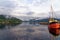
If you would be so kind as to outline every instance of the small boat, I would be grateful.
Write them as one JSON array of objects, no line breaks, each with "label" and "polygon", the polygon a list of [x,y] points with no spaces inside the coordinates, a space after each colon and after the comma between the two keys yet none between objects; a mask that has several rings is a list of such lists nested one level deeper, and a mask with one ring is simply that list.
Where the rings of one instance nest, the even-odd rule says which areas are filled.
[{"label": "small boat", "polygon": [[51,6],[51,14],[50,12],[51,16],[49,17],[49,21],[48,28],[50,33],[54,35],[55,35],[55,36],[60,34],[60,24],[58,20],[54,19],[54,16],[52,16],[56,13],[53,12],[52,4]]},{"label": "small boat", "polygon": [[58,21],[59,20],[51,20],[53,21],[49,20],[49,26],[48,24],[49,33],[50,33],[55,36],[56,36],[60,35],[60,25]]},{"label": "small boat", "polygon": [[48,28],[50,33],[55,36],[56,36],[60,35],[60,25],[58,21],[59,20],[53,20],[55,19],[51,20],[50,18]]}]

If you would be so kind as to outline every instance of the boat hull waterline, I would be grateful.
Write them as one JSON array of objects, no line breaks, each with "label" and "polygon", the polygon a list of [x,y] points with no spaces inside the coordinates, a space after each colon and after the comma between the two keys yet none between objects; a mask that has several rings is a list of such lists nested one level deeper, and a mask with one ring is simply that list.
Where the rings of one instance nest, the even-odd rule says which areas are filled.
[{"label": "boat hull waterline", "polygon": [[48,27],[50,33],[56,36],[58,36],[60,33],[60,24],[57,22],[53,22],[49,24]]}]

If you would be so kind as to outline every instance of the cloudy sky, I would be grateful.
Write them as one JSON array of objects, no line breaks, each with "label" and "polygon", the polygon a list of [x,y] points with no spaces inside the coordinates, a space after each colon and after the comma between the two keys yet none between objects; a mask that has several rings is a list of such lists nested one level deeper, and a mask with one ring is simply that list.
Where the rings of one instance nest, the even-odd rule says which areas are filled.
[{"label": "cloudy sky", "polygon": [[[0,0],[0,14],[11,15],[16,17],[19,18],[32,17],[48,17],[49,13],[48,14],[49,10],[50,12],[51,0]],[[60,11],[60,0],[52,0],[53,7],[54,11]]]}]

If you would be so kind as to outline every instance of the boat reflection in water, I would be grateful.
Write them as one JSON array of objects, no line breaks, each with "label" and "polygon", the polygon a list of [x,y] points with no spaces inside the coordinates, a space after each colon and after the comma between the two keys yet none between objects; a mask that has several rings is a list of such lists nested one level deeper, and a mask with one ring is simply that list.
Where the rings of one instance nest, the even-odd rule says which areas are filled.
[{"label": "boat reflection in water", "polygon": [[60,33],[60,29],[54,28],[49,28],[50,35],[51,34],[54,36],[58,36]]},{"label": "boat reflection in water", "polygon": [[53,35],[50,35],[50,40],[58,40],[55,38],[58,38],[60,34],[60,29],[56,28],[49,28],[49,33]]}]

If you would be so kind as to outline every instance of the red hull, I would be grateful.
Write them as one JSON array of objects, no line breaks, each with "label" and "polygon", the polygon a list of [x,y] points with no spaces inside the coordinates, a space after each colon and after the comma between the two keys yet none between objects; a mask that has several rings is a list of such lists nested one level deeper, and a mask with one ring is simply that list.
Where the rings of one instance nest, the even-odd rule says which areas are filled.
[{"label": "red hull", "polygon": [[50,28],[60,28],[60,24],[58,23],[52,23],[47,26]]}]

